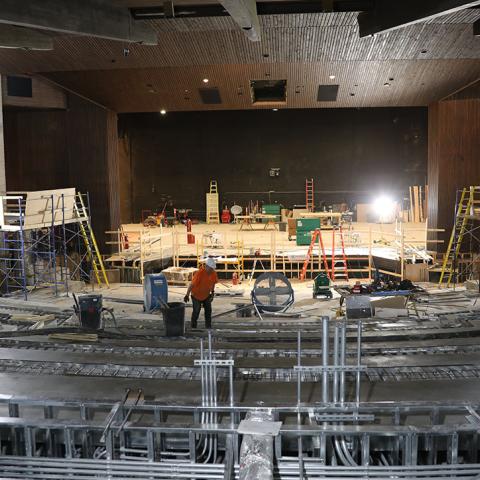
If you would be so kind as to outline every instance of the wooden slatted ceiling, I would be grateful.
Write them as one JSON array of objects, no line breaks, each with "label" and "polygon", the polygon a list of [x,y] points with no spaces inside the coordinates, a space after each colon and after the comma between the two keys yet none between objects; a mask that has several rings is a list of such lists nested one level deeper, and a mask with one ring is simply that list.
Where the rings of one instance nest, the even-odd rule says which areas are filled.
[{"label": "wooden slatted ceiling", "polygon": [[[263,40],[259,43],[249,41],[229,17],[159,20],[148,21],[159,34],[159,46],[129,45],[130,54],[125,58],[123,43],[85,37],[59,36],[55,38],[55,50],[51,52],[0,50],[0,73],[41,73],[70,88],[118,111],[151,111],[162,107],[172,110],[252,108],[248,86],[251,79],[271,78],[288,79],[287,106],[292,108],[389,106],[400,105],[425,105],[446,95],[480,77],[480,39],[472,35],[472,22],[480,17],[480,11],[473,9],[365,39],[359,39],[355,13],[340,13],[262,16]],[[197,92],[203,77],[211,78],[210,85],[220,88],[223,104],[218,106],[205,106],[200,103]],[[331,73],[340,87],[338,101],[325,105],[316,101],[317,84],[326,84]],[[394,78],[390,88],[383,88],[383,84]]]},{"label": "wooden slatted ceiling", "polygon": [[[271,65],[266,69],[264,65],[213,65],[206,67],[182,67],[138,69],[125,69],[112,71],[60,72],[49,74],[52,79],[101,103],[119,112],[157,111],[165,107],[168,111],[178,110],[264,108],[260,106],[252,106],[249,85],[250,80],[266,78],[288,79],[287,92],[287,107],[291,108],[393,106],[426,105],[451,93],[454,89],[479,77],[479,62],[475,60],[445,60],[441,61],[425,60],[421,61],[371,62],[336,62],[308,64],[282,63]],[[221,105],[202,105],[197,89],[203,86],[202,80],[205,76],[211,79],[209,85],[219,87],[223,102]],[[340,84],[337,102],[316,102],[318,84]],[[333,81],[328,78],[332,71],[337,76]],[[383,84],[393,77],[388,88]],[[268,70],[270,77],[264,77]]]}]

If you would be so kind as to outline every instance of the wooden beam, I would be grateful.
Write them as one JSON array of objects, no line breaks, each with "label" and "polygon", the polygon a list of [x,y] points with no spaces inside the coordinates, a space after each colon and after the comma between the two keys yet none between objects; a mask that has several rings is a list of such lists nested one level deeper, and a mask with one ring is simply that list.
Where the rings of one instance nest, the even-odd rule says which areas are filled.
[{"label": "wooden beam", "polygon": [[0,48],[24,49],[27,50],[54,50],[53,41],[52,37],[31,29],[12,25],[2,24],[4,25],[0,25]]},{"label": "wooden beam", "polygon": [[360,37],[363,37],[385,32],[421,22],[468,8],[480,5],[480,0],[412,0],[377,0],[375,7],[372,11],[366,12],[361,12],[358,16],[358,21],[360,33]]},{"label": "wooden beam", "polygon": [[148,25],[135,21],[127,8],[114,7],[108,0],[28,0],[0,0],[0,24],[7,24],[43,30],[97,37],[113,40],[151,45],[157,45],[157,35]]},{"label": "wooden beam", "polygon": [[230,15],[245,33],[251,41],[261,41],[261,30],[257,12],[256,0],[220,0],[220,2],[228,12]]}]

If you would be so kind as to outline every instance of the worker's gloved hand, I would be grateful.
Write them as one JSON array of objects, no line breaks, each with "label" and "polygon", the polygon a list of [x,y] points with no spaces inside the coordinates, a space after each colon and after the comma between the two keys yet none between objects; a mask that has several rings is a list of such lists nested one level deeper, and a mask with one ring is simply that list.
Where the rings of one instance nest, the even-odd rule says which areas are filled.
[{"label": "worker's gloved hand", "polygon": [[213,291],[212,293],[210,293],[209,297],[209,301],[212,302],[214,298],[215,294]]},{"label": "worker's gloved hand", "polygon": [[184,300],[185,303],[188,303],[190,298],[189,299],[189,295],[185,295]]}]

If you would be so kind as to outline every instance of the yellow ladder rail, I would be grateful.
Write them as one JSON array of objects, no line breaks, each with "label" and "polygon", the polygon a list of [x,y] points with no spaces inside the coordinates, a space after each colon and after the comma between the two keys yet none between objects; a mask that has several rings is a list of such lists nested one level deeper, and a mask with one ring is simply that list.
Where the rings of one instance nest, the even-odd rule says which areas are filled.
[{"label": "yellow ladder rail", "polygon": [[[449,287],[451,283],[454,272],[453,271],[453,266],[454,260],[459,254],[468,223],[469,213],[475,201],[475,192],[477,191],[477,187],[472,186],[467,188],[463,188],[455,217],[455,222],[451,234],[443,262],[439,282],[440,287],[442,284],[446,275],[446,286]],[[456,235],[457,239],[455,246],[454,247],[455,237]]]},{"label": "yellow ladder rail", "polygon": [[91,227],[89,218],[83,199],[82,194],[78,192],[78,200],[80,204],[80,209],[75,201],[75,207],[79,220],[80,231],[86,247],[89,259],[91,262],[97,282],[100,286],[103,282],[109,288],[109,283],[104,265],[94,233]]}]

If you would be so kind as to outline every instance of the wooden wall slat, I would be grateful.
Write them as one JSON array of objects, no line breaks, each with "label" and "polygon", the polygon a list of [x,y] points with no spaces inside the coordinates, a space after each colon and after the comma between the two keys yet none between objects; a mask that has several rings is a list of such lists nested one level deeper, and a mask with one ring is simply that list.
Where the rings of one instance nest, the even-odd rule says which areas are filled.
[{"label": "wooden wall slat", "polygon": [[428,151],[429,221],[432,228],[445,228],[447,231],[443,238],[448,238],[453,224],[456,190],[472,185],[480,185],[480,99],[476,98],[447,100],[438,102],[429,107],[429,147]]},{"label": "wooden wall slat", "polygon": [[69,187],[74,187],[83,193],[88,192],[90,196],[93,229],[103,249],[105,240],[105,231],[118,227],[120,219],[120,208],[118,190],[118,143],[116,114],[101,108],[74,95],[68,95],[68,111],[20,111],[6,110],[5,115],[5,140],[7,183],[7,190],[36,190]]}]

